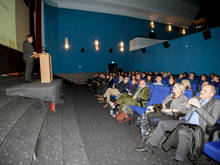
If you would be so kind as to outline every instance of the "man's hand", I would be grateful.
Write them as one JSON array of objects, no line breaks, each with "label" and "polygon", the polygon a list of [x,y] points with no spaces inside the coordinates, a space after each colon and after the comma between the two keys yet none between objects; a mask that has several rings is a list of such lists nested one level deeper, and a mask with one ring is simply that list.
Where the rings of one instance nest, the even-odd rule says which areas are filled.
[{"label": "man's hand", "polygon": [[176,109],[172,109],[172,112],[178,112],[178,110]]},{"label": "man's hand", "polygon": [[36,55],[37,53],[38,52],[33,52],[33,55]]},{"label": "man's hand", "polygon": [[189,104],[194,106],[198,108],[202,107],[201,106],[200,101],[199,100],[195,98],[191,98],[188,102]]},{"label": "man's hand", "polygon": [[136,96],[131,97],[134,99],[136,99]]}]

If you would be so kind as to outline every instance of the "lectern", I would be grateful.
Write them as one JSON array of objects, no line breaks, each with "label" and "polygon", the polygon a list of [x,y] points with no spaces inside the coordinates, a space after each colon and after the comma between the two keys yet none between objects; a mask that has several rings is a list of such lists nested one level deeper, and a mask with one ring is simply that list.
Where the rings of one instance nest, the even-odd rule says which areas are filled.
[{"label": "lectern", "polygon": [[51,83],[53,81],[52,66],[52,59],[50,54],[48,53],[38,53],[40,54],[33,55],[33,57],[41,59],[40,60],[40,65],[41,79],[41,83]]}]

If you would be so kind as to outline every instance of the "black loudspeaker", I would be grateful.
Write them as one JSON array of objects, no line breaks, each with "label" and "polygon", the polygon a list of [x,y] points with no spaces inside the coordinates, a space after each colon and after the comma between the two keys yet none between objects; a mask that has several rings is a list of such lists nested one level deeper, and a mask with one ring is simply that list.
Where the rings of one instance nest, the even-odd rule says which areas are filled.
[{"label": "black loudspeaker", "polygon": [[167,41],[163,43],[164,48],[166,48],[170,47],[169,43],[167,42],[169,41]]},{"label": "black loudspeaker", "polygon": [[142,49],[142,53],[146,53],[146,48],[142,48],[141,51]]},{"label": "black loudspeaker", "polygon": [[206,40],[211,38],[211,33],[208,29],[207,31],[204,31],[203,34],[204,39]]},{"label": "black loudspeaker", "polygon": [[81,52],[84,53],[85,49],[84,51],[84,48],[81,48]]},{"label": "black loudspeaker", "polygon": [[112,53],[113,51],[113,49],[111,47],[109,50],[109,53]]},{"label": "black loudspeaker", "polygon": [[154,32],[149,32],[148,35],[149,38],[156,39],[156,33]]}]

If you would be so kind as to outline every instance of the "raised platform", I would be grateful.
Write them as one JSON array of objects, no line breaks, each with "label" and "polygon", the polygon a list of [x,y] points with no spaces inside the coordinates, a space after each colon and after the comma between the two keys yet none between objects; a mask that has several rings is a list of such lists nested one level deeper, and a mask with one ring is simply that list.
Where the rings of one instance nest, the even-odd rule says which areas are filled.
[{"label": "raised platform", "polygon": [[13,86],[8,88],[6,88],[6,95],[11,96],[20,96],[34,99],[38,99],[42,101],[49,101],[57,103],[61,102],[60,101],[60,97],[63,84],[62,80],[60,79],[56,79],[51,83],[47,84],[45,83],[43,84],[39,81],[41,80],[36,80],[31,83],[25,83],[18,85]]}]

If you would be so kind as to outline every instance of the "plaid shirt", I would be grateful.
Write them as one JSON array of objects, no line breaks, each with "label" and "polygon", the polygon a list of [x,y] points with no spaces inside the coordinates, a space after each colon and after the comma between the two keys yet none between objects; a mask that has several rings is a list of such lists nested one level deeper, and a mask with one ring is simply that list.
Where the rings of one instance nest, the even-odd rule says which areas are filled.
[{"label": "plaid shirt", "polygon": [[186,109],[186,104],[188,100],[188,98],[184,95],[181,96],[175,99],[173,98],[174,94],[170,94],[164,99],[163,104],[165,104],[165,106],[168,102],[172,100],[171,104],[170,105],[170,109],[177,109],[179,113],[180,112],[185,114],[187,112]]}]

